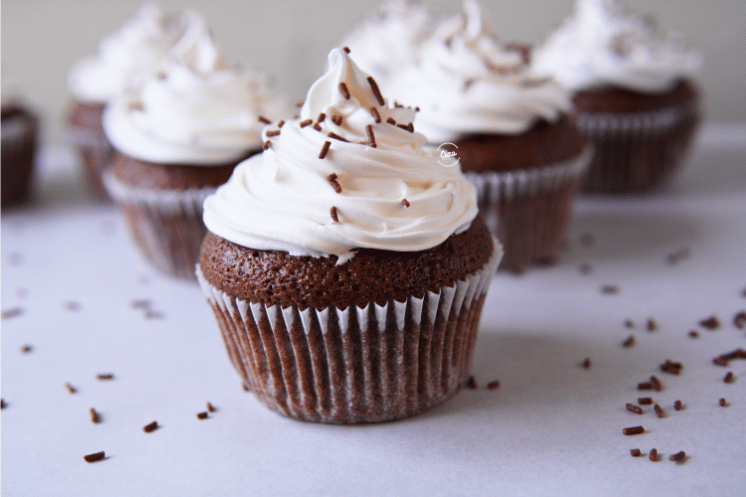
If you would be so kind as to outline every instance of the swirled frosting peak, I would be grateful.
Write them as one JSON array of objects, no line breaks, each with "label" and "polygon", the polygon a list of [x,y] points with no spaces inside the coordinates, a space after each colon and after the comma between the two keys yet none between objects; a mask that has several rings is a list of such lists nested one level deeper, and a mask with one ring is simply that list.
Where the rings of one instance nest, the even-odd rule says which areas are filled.
[{"label": "swirled frosting peak", "polygon": [[536,78],[529,64],[529,47],[520,44],[500,42],[484,21],[479,4],[474,0],[464,0],[462,13],[443,22],[423,47],[419,64],[392,77],[389,88],[392,94],[403,101],[421,106],[416,122],[418,128],[434,143],[453,140],[465,135],[482,133],[495,134],[517,134],[528,130],[540,119],[555,122],[561,113],[569,109],[569,96],[559,85],[547,78]]},{"label": "swirled frosting peak", "polygon": [[104,111],[104,126],[107,136],[116,149],[130,156],[146,161],[160,163],[206,165],[220,165],[243,158],[250,150],[259,148],[262,144],[260,133],[263,124],[257,119],[262,115],[272,117],[281,113],[282,103],[276,98],[270,96],[263,78],[244,68],[229,64],[224,54],[213,40],[203,18],[194,10],[186,14],[188,27],[157,74],[143,82],[139,87],[112,100]]},{"label": "swirled frosting peak", "polygon": [[130,19],[116,32],[109,35],[100,42],[97,54],[79,60],[71,69],[68,75],[68,86],[77,100],[94,103],[103,103],[126,90],[135,87],[155,72],[183,32],[185,26],[180,13],[165,14],[157,4],[145,4],[137,12],[134,18]]},{"label": "swirled frosting peak", "polygon": [[641,15],[630,10],[621,2],[616,0],[577,0],[574,13],[552,34],[535,54],[536,70],[551,75],[571,91],[575,91],[610,85],[651,93],[670,91],[680,79],[695,76],[701,64],[701,55],[689,47],[680,34],[662,32],[652,17]]},{"label": "swirled frosting peak", "polygon": [[351,55],[360,68],[375,77],[378,82],[385,90],[388,76],[413,63],[417,58],[421,45],[434,31],[437,21],[436,15],[425,7],[417,0],[390,0],[378,7],[374,15],[369,16],[354,30],[346,36],[342,43],[351,49]]},{"label": "swirled frosting peak", "polygon": [[359,247],[396,251],[419,251],[437,246],[453,234],[467,229],[477,213],[475,190],[458,168],[440,166],[436,155],[423,147],[427,139],[411,127],[415,111],[391,102],[381,96],[373,79],[360,70],[345,51],[336,48],[329,53],[327,72],[311,86],[298,118],[269,125],[263,130],[265,151],[239,164],[230,180],[204,202],[204,221],[210,231],[234,243],[254,249],[285,251],[292,255],[337,256],[340,263],[350,259]]}]

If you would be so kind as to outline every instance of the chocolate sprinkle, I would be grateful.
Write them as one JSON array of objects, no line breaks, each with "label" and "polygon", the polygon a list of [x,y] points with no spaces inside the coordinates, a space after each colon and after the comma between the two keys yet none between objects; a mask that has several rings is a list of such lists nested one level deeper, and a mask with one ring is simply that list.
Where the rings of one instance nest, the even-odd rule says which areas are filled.
[{"label": "chocolate sprinkle", "polygon": [[648,397],[640,397],[642,398],[638,398],[638,403],[642,405],[649,405],[653,403],[653,402],[652,398]]},{"label": "chocolate sprinkle", "polygon": [[338,223],[339,221],[337,209],[335,206],[332,206],[330,210],[330,215],[332,219],[335,223]]},{"label": "chocolate sprinkle", "polygon": [[615,285],[603,285],[600,290],[602,294],[615,294],[619,293],[619,287]]},{"label": "chocolate sprinkle", "polygon": [[500,381],[496,380],[494,381],[492,381],[487,384],[487,389],[493,390],[499,388],[500,386]]},{"label": "chocolate sprinkle", "polygon": [[385,101],[382,95],[378,86],[373,77],[369,76],[368,75],[367,80],[375,97],[380,105],[383,106],[385,105]]},{"label": "chocolate sprinkle", "polygon": [[72,394],[76,393],[77,389],[69,383],[65,383],[65,387],[70,394]]},{"label": "chocolate sprinkle", "polygon": [[589,369],[591,366],[591,360],[590,358],[586,358],[582,363],[582,367],[586,369]]},{"label": "chocolate sprinkle", "polygon": [[84,460],[88,463],[90,463],[102,460],[105,458],[105,454],[104,450],[99,452],[90,454],[84,456]]},{"label": "chocolate sprinkle", "polygon": [[2,319],[10,318],[19,316],[23,313],[23,309],[19,307],[18,307],[3,311],[2,312],[2,316],[1,314]]},{"label": "chocolate sprinkle", "polygon": [[636,426],[632,427],[628,427],[623,429],[623,434],[626,435],[632,435],[641,434],[645,432],[645,430],[643,426]]},{"label": "chocolate sprinkle", "polygon": [[622,342],[622,344],[625,348],[629,348],[633,346],[635,343],[635,337],[632,335],[630,335],[627,339]]},{"label": "chocolate sprinkle", "polygon": [[370,108],[370,112],[371,114],[374,118],[375,123],[381,123],[381,119],[380,115],[377,110],[374,106],[371,106]]},{"label": "chocolate sprinkle", "polygon": [[727,402],[725,398],[720,398],[719,400],[719,404],[721,407],[725,407],[727,406]]},{"label": "chocolate sprinkle", "polygon": [[697,338],[699,337],[699,333],[698,332],[694,330],[690,330],[688,333],[689,337],[693,338]]},{"label": "chocolate sprinkle", "polygon": [[651,390],[654,388],[653,387],[652,383],[648,382],[641,382],[643,383],[638,383],[637,388],[639,390]]},{"label": "chocolate sprinkle", "polygon": [[348,142],[348,140],[337,134],[333,132],[330,132],[326,135],[328,136],[335,139],[345,142]]},{"label": "chocolate sprinkle", "polygon": [[280,130],[271,130],[266,132],[266,136],[268,137],[272,137],[280,135]]},{"label": "chocolate sprinkle", "polygon": [[324,121],[326,117],[326,114],[323,112],[321,112],[317,118],[317,123],[320,123]]},{"label": "chocolate sprinkle", "polygon": [[657,462],[658,460],[658,456],[657,449],[654,448],[650,450],[649,456],[649,460],[653,462]]},{"label": "chocolate sprinkle", "polygon": [[300,108],[304,105],[304,101],[296,101],[294,105],[295,105],[296,108]]},{"label": "chocolate sprinkle", "polygon": [[197,419],[202,420],[207,419],[208,417],[208,413],[206,412],[201,412],[196,414]]},{"label": "chocolate sprinkle", "polygon": [[396,121],[391,117],[388,117],[386,121],[388,123],[394,125],[396,125]]},{"label": "chocolate sprinkle", "polygon": [[592,268],[591,264],[587,263],[583,263],[579,268],[580,272],[583,274],[589,274],[592,272]]},{"label": "chocolate sprinkle", "polygon": [[340,92],[341,92],[345,99],[350,99],[351,96],[349,91],[345,82],[340,82],[339,85]]},{"label": "chocolate sprinkle", "polygon": [[207,411],[210,412],[216,412],[216,408],[209,402],[207,402],[206,405]]},{"label": "chocolate sprinkle", "polygon": [[478,385],[476,380],[474,376],[470,376],[467,381],[466,380],[465,386],[471,389],[477,389]]},{"label": "chocolate sprinkle", "polygon": [[676,375],[679,375],[683,367],[681,363],[670,361],[672,360],[668,359],[664,363],[660,365],[661,371]]},{"label": "chocolate sprinkle", "polygon": [[630,328],[634,328],[634,322],[630,319],[626,319],[624,323],[625,327]]},{"label": "chocolate sprinkle", "polygon": [[647,320],[647,330],[649,331],[653,331],[657,330],[657,324],[652,317]]},{"label": "chocolate sprinkle", "polygon": [[319,154],[318,158],[323,160],[326,156],[329,150],[331,143],[330,141],[325,141]]},{"label": "chocolate sprinkle", "polygon": [[351,50],[350,49],[348,46],[344,46],[343,49],[345,52],[349,54]]},{"label": "chocolate sprinkle", "polygon": [[266,124],[270,124],[271,122],[269,119],[261,115],[259,116],[258,117],[258,121],[263,123]]},{"label": "chocolate sprinkle", "polygon": [[34,348],[30,345],[25,345],[20,348],[21,353],[28,353],[32,351],[33,349]]},{"label": "chocolate sprinkle", "polygon": [[372,127],[373,126],[369,124],[365,127],[367,135],[369,139],[370,145],[375,148],[376,147],[375,136]]},{"label": "chocolate sprinkle", "polygon": [[312,119],[308,119],[301,121],[298,125],[302,128],[306,126],[310,125],[314,122],[313,121]]},{"label": "chocolate sprinkle", "polygon": [[686,453],[683,451],[681,451],[677,453],[670,456],[668,460],[675,462],[679,462],[683,461],[686,457]]},{"label": "chocolate sprinkle", "polygon": [[641,415],[643,414],[643,409],[638,406],[636,406],[630,403],[626,403],[626,409],[631,412]]},{"label": "chocolate sprinkle", "polygon": [[641,452],[639,448],[635,448],[637,449],[630,449],[630,455],[633,457],[639,457],[641,456]]},{"label": "chocolate sprinkle", "polygon": [[405,207],[406,208],[410,207],[410,205],[409,201],[405,198],[401,200],[401,205]]},{"label": "chocolate sprinkle", "polygon": [[720,324],[719,320],[716,316],[712,315],[712,316],[702,320],[699,322],[700,326],[701,326],[707,329],[712,330],[719,328]]},{"label": "chocolate sprinkle", "polygon": [[320,132],[322,131],[322,128],[319,123],[314,123],[312,127],[317,131]]},{"label": "chocolate sprinkle", "polygon": [[654,410],[658,418],[664,418],[666,417],[665,413],[661,407],[660,408],[659,404],[655,404],[654,406]]},{"label": "chocolate sprinkle", "polygon": [[90,414],[91,422],[95,424],[99,424],[101,421],[101,417],[97,411],[93,408],[89,409]]},{"label": "chocolate sprinkle", "polygon": [[282,128],[282,127],[285,123],[285,121],[284,120],[280,120],[277,125],[279,127],[277,128]]},{"label": "chocolate sprinkle", "polygon": [[262,147],[262,149],[266,151],[267,150],[270,148],[271,144],[272,143],[268,140],[266,141],[265,141]]},{"label": "chocolate sprinkle", "polygon": [[[338,194],[342,192],[342,188],[341,187],[337,181],[337,176],[334,172],[328,176],[327,175],[327,179],[331,185]],[[325,147],[327,143],[331,143],[327,141],[326,143],[325,141]],[[322,153],[323,151],[325,156],[326,154],[322,149]],[[323,158],[320,153],[320,158]],[[327,151],[328,151],[328,147],[326,147]]]},{"label": "chocolate sprinkle", "polygon": [[651,374],[650,381],[650,382],[655,390],[659,392],[663,389],[662,385],[660,381],[656,376],[652,375]]},{"label": "chocolate sprinkle", "polygon": [[0,409],[3,409],[7,407],[9,405],[3,400],[5,399],[0,399]]},{"label": "chocolate sprinkle", "polygon": [[741,311],[734,316],[733,321],[734,326],[740,329],[744,329],[746,326],[746,311]]},{"label": "chocolate sprinkle", "polygon": [[99,373],[101,374],[97,374],[96,377],[99,380],[110,380],[114,378],[114,375],[111,373]]},{"label": "chocolate sprinkle", "polygon": [[682,402],[680,400],[676,400],[674,403],[674,409],[677,411],[681,411],[683,408]]},{"label": "chocolate sprinkle", "polygon": [[725,383],[729,384],[734,382],[734,373],[729,371],[724,377],[723,380]]},{"label": "chocolate sprinkle", "polygon": [[343,119],[342,115],[341,115],[338,114],[331,117],[332,122],[336,125],[339,126],[342,124]]},{"label": "chocolate sprinkle", "polygon": [[720,366],[727,367],[729,363],[721,356],[713,359],[713,363]]},{"label": "chocolate sprinkle", "polygon": [[154,431],[159,428],[157,421],[153,421],[142,428],[143,432],[148,433],[150,433]]}]

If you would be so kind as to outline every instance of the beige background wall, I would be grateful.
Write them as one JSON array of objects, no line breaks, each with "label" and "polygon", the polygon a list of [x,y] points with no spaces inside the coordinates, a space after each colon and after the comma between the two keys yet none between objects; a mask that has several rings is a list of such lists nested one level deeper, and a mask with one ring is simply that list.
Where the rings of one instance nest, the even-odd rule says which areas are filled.
[{"label": "beige background wall", "polygon": [[[354,25],[379,4],[378,0],[339,2],[328,0],[303,1],[299,0],[254,1],[242,0],[161,0],[161,5],[170,10],[194,7],[204,14],[218,41],[234,61],[248,64],[276,75],[279,89],[291,102],[303,98],[308,87],[322,72],[326,54]],[[71,64],[80,57],[94,52],[100,39],[120,26],[141,4],[141,0],[3,0],[0,6],[3,78],[16,82],[30,102],[41,112],[45,125],[45,143],[64,144],[63,114],[70,96],[66,87],[66,73]],[[746,121],[746,0],[629,0],[632,7],[656,15],[662,27],[683,31],[705,54],[705,64],[702,76],[707,117],[711,121]],[[502,38],[535,43],[570,11],[571,0],[482,0],[484,8],[496,31]],[[425,0],[425,4],[453,13],[460,7],[460,0]]]}]

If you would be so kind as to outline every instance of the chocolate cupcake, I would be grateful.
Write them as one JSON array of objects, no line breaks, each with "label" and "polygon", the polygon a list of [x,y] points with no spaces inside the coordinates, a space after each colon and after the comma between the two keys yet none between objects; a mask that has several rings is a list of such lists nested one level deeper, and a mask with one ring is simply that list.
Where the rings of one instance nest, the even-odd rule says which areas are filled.
[{"label": "chocolate cupcake", "polygon": [[102,122],[102,115],[106,102],[120,94],[138,86],[145,79],[155,74],[184,31],[186,23],[183,14],[165,13],[155,4],[144,4],[133,17],[119,29],[102,40],[95,55],[84,58],[75,63],[68,75],[68,86],[74,97],[66,116],[71,139],[78,147],[88,183],[93,193],[102,199],[107,196],[100,176],[113,157],[114,150],[105,135]]},{"label": "chocolate cupcake", "polygon": [[38,118],[21,100],[14,96],[12,90],[3,84],[2,93],[2,136],[1,179],[2,190],[0,196],[1,205],[5,207],[20,203],[29,197],[37,144]]},{"label": "chocolate cupcake", "polygon": [[227,63],[223,54],[212,39],[202,17],[195,12],[188,14],[188,27],[157,75],[145,80],[140,87],[111,100],[104,113],[104,129],[117,152],[110,169],[103,176],[108,193],[121,209],[136,243],[146,259],[161,271],[178,277],[194,279],[194,270],[205,228],[201,218],[203,200],[229,178],[236,164],[261,150],[261,129],[269,119],[262,116],[278,113],[279,100],[269,98],[263,78],[249,71]]},{"label": "chocolate cupcake", "polygon": [[468,377],[481,311],[491,278],[502,252],[477,213],[475,190],[458,169],[439,166],[436,155],[424,148],[426,137],[412,130],[413,109],[394,105],[382,97],[373,78],[362,72],[342,49],[330,52],[327,72],[312,85],[298,118],[265,127],[266,150],[237,166],[230,180],[205,201],[204,219],[209,231],[203,243],[197,273],[205,294],[215,314],[231,362],[253,394],[270,409],[299,420],[346,424],[380,422],[413,416],[449,398],[459,390]]},{"label": "chocolate cupcake", "polygon": [[701,57],[686,45],[681,36],[662,33],[651,16],[642,16],[627,9],[622,2],[611,0],[577,0],[574,13],[553,33],[536,53],[536,70],[552,76],[572,92],[578,127],[594,145],[595,155],[584,181],[583,189],[588,192],[611,193],[645,192],[662,185],[681,165],[700,121],[699,106],[699,90],[693,78],[701,64]]},{"label": "chocolate cupcake", "polygon": [[444,164],[459,163],[469,178],[477,187],[481,215],[505,247],[505,256],[500,267],[516,271],[531,263],[550,261],[555,257],[568,225],[579,179],[589,160],[589,151],[570,114],[570,102],[568,93],[549,78],[537,78],[530,66],[530,49],[522,44],[500,42],[483,21],[479,4],[474,1],[464,1],[463,13],[443,22],[423,48],[420,63],[392,77],[391,90],[401,101],[419,106],[415,124],[444,155]]}]

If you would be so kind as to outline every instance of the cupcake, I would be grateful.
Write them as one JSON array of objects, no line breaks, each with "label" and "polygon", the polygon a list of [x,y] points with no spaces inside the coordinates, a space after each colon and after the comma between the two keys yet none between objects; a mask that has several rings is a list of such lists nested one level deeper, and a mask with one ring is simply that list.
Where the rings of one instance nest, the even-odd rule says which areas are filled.
[{"label": "cupcake", "polygon": [[422,43],[432,34],[437,22],[437,15],[426,8],[417,0],[390,0],[380,6],[374,14],[369,16],[344,38],[342,45],[350,48],[353,59],[360,68],[375,78],[380,87],[386,90],[388,77],[411,64],[417,59]]},{"label": "cupcake", "polygon": [[129,89],[136,88],[142,81],[156,73],[164,59],[183,33],[185,26],[182,14],[165,14],[156,4],[146,4],[140,8],[134,18],[130,19],[116,32],[101,40],[97,54],[79,60],[71,69],[68,75],[68,86],[73,96],[73,101],[68,112],[67,119],[72,140],[78,147],[89,185],[94,194],[102,198],[106,196],[101,177],[102,171],[109,163],[113,155],[113,150],[103,131],[102,114],[106,102]]},{"label": "cupcake", "polygon": [[300,420],[346,424],[388,421],[416,415],[456,394],[468,377],[482,306],[502,250],[478,216],[475,190],[457,168],[444,168],[425,146],[426,138],[412,129],[413,109],[394,105],[382,96],[373,78],[360,70],[344,50],[334,49],[329,55],[327,72],[311,86],[298,118],[268,126],[263,132],[266,150],[239,165],[228,182],[205,200],[204,219],[209,231],[202,246],[196,274],[215,315],[232,364],[257,399],[276,412]]},{"label": "cupcake", "polygon": [[29,195],[37,142],[38,118],[18,96],[9,85],[3,82],[1,111],[2,115],[1,152],[1,187],[0,200],[3,207],[19,203],[26,199]]},{"label": "cupcake", "polygon": [[536,53],[536,70],[551,75],[572,93],[579,128],[594,145],[595,156],[584,181],[583,188],[587,192],[619,193],[648,191],[659,186],[678,168],[685,156],[699,122],[699,91],[694,78],[701,64],[701,56],[688,47],[680,35],[663,33],[652,18],[631,12],[620,2],[613,0],[577,0],[574,12],[546,41]]},{"label": "cupcake", "polygon": [[570,114],[569,94],[550,78],[537,78],[530,64],[530,50],[526,45],[500,42],[483,21],[479,3],[466,0],[461,14],[443,22],[425,44],[418,64],[393,76],[390,90],[402,101],[420,106],[414,124],[442,152],[444,164],[458,163],[477,187],[480,213],[506,249],[501,267],[516,271],[531,263],[552,261],[566,231],[578,182],[589,157],[587,147]]},{"label": "cupcake", "polygon": [[236,164],[261,150],[261,129],[278,110],[282,103],[269,95],[263,78],[244,68],[229,64],[209,33],[202,16],[189,11],[186,31],[156,75],[142,82],[140,86],[110,101],[104,113],[103,122],[106,135],[117,152],[104,176],[107,191],[122,211],[133,237],[146,259],[161,271],[178,277],[194,279],[194,269],[205,229],[202,220],[202,204],[205,198],[229,178]]}]

